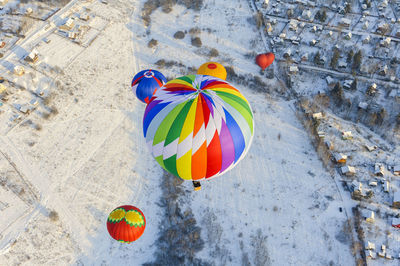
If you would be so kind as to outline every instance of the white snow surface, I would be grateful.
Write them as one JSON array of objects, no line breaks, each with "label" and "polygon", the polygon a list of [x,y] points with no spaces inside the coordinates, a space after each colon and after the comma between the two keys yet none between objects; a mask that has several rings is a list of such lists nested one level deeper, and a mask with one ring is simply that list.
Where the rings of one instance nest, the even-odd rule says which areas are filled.
[{"label": "white snow surface", "polygon": [[[48,36],[52,41],[41,46],[39,52],[46,57],[46,64],[61,67],[65,73],[51,76],[68,91],[61,91],[53,84],[48,88],[54,93],[52,105],[57,107],[59,113],[47,120],[34,113],[30,115],[43,126],[39,132],[20,123],[0,137],[1,170],[15,175],[15,184],[24,188],[26,193],[18,196],[7,187],[0,187],[0,217],[0,265],[24,264],[29,265],[47,264],[52,265],[138,265],[153,261],[159,233],[163,230],[164,210],[158,204],[162,197],[160,185],[163,172],[148,151],[143,137],[141,123],[145,106],[136,99],[130,88],[130,81],[134,74],[142,69],[156,68],[154,63],[160,59],[173,60],[196,68],[209,59],[205,47],[216,48],[221,54],[214,60],[233,67],[238,74],[258,73],[258,67],[243,55],[252,51],[263,52],[258,30],[246,21],[253,14],[247,1],[205,0],[203,9],[198,13],[176,5],[171,13],[165,14],[159,9],[153,13],[148,35],[140,17],[143,1],[109,1],[108,6],[95,1],[89,5],[92,13],[107,20],[108,24],[88,47],[79,46],[53,33]],[[330,265],[354,265],[350,236],[344,238],[344,225],[348,218],[339,208],[351,205],[348,196],[342,196],[330,174],[325,170],[295,113],[293,103],[280,99],[274,99],[242,85],[237,85],[250,103],[254,113],[255,131],[252,145],[246,157],[232,170],[225,175],[203,183],[201,192],[193,192],[191,182],[182,183],[187,192],[178,197],[183,209],[191,207],[206,245],[195,256],[214,265]],[[146,230],[139,240],[129,245],[120,243],[110,238],[106,228],[107,216],[115,207],[127,204],[136,205],[146,216]],[[201,49],[191,46],[189,32],[183,40],[174,40],[173,35],[177,30],[187,31],[196,26],[203,29],[200,35],[203,45]],[[177,77],[186,73],[183,68],[174,67],[160,70],[168,77]],[[158,40],[157,48],[148,48],[146,43],[153,38]],[[51,210],[58,212],[59,219],[52,220],[48,217]],[[276,86],[276,80],[264,80],[271,86]],[[12,54],[8,59],[14,65],[16,55]],[[38,35],[30,38],[42,38],[37,28]],[[84,2],[72,1],[79,6]]]}]

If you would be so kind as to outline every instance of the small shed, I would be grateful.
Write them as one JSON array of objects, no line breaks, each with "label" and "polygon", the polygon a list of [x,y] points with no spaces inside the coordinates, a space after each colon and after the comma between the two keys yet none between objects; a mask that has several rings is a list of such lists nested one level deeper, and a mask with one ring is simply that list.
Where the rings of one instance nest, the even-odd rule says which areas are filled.
[{"label": "small shed", "polygon": [[370,152],[371,152],[377,149],[377,146],[375,145],[371,146],[367,145],[365,145],[365,148]]},{"label": "small shed", "polygon": [[371,250],[367,250],[365,251],[366,255],[366,258],[369,259],[376,259],[376,253]]},{"label": "small shed", "polygon": [[35,63],[38,59],[38,54],[37,50],[34,49],[23,59],[28,62]]},{"label": "small shed", "polygon": [[376,187],[378,185],[377,182],[378,181],[369,181],[369,186]]},{"label": "small shed", "polygon": [[395,191],[397,192],[394,192],[393,198],[393,202],[392,207],[395,208],[396,208],[400,209],[400,191]]},{"label": "small shed", "polygon": [[392,227],[399,228],[400,228],[400,218],[398,218],[394,217],[392,220]]},{"label": "small shed", "polygon": [[345,140],[349,140],[353,138],[352,133],[351,131],[343,131],[342,134],[342,139]]},{"label": "small shed", "polygon": [[393,167],[393,171],[394,175],[400,175],[400,165],[396,165]]},{"label": "small shed", "polygon": [[356,169],[354,167],[350,166],[344,166],[342,167],[341,168],[341,172],[342,174],[347,176],[351,176],[355,175],[356,171]]},{"label": "small shed", "polygon": [[389,193],[390,191],[390,182],[386,180],[385,182],[384,180],[383,186],[384,192]]},{"label": "small shed", "polygon": [[378,176],[383,176],[384,174],[384,167],[383,163],[375,163],[374,168],[374,174]]},{"label": "small shed", "polygon": [[341,153],[335,153],[333,156],[336,163],[346,163],[347,157],[348,156]]},{"label": "small shed", "polygon": [[73,39],[75,39],[77,37],[77,33],[75,32],[68,32],[68,38]]},{"label": "small shed", "polygon": [[15,66],[13,70],[15,75],[22,76],[25,72],[24,67],[19,65],[17,66]]},{"label": "small shed", "polygon": [[368,103],[366,102],[360,102],[358,106],[359,110],[360,109],[366,110],[368,106]]}]

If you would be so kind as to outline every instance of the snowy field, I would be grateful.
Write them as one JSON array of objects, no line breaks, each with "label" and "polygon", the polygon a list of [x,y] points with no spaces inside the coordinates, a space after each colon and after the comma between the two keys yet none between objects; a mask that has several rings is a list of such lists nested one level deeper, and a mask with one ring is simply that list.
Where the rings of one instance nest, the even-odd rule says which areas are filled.
[{"label": "snowy field", "polygon": [[[157,238],[163,231],[166,218],[162,200],[162,171],[146,148],[142,134],[141,121],[145,106],[138,101],[130,90],[131,77],[141,69],[156,68],[155,64],[159,59],[172,60],[185,65],[159,69],[168,77],[176,77],[187,73],[187,67],[196,67],[211,58],[207,52],[211,48],[219,49],[219,55],[213,59],[233,68],[239,74],[258,74],[258,67],[244,55],[251,52],[264,52],[257,28],[248,22],[252,12],[247,1],[206,0],[200,13],[177,5],[168,15],[157,9],[152,13],[150,26],[146,29],[140,17],[143,1],[109,1],[108,6],[95,1],[89,7],[97,15],[110,21],[88,47],[79,46],[53,33],[49,44],[41,44],[40,51],[46,58],[46,64],[63,67],[63,73],[57,74],[58,88],[54,83],[49,89],[53,92],[52,104],[59,112],[47,120],[34,112],[29,116],[43,127],[39,131],[19,124],[0,138],[1,174],[9,177],[11,183],[0,186],[0,215],[11,222],[0,222],[0,265],[28,264],[70,265],[137,265],[153,262],[158,248]],[[204,183],[201,192],[193,192],[191,182],[183,183],[177,201],[182,210],[191,209],[205,245],[195,253],[195,258],[212,265],[354,265],[354,259],[351,253],[351,235],[346,232],[346,214],[338,209],[349,203],[343,201],[333,179],[324,168],[295,114],[293,103],[271,97],[243,85],[237,85],[251,104],[255,118],[255,133],[252,147],[244,160],[235,169],[223,176]],[[122,204],[131,204],[140,208],[146,216],[147,223],[145,233],[138,241],[129,245],[119,243],[109,237],[105,224],[110,211]],[[201,37],[203,45],[200,49],[191,45],[192,36]],[[187,31],[185,38],[178,40],[172,37],[177,30]],[[149,49],[146,43],[155,38],[159,45]],[[202,31],[191,35],[189,30],[197,25]],[[276,86],[276,80],[262,79],[270,86]]]}]

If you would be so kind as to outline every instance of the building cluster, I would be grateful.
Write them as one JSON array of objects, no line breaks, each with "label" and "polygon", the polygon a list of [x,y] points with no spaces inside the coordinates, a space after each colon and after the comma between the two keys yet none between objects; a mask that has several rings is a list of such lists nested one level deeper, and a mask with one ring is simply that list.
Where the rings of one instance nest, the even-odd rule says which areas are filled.
[{"label": "building cluster", "polygon": [[[352,131],[339,129],[343,126],[338,125],[337,121],[333,121],[325,114],[321,112],[316,112],[307,114],[316,126],[316,136],[323,145],[324,149],[328,153],[333,165],[342,177],[343,183],[351,195],[352,199],[360,203],[358,208],[361,210],[361,226],[365,234],[364,240],[369,246],[365,248],[366,258],[373,259],[385,258],[386,259],[400,259],[400,242],[394,238],[390,241],[381,237],[376,237],[377,232],[385,232],[400,236],[400,159],[386,156],[390,162],[383,160],[381,155],[385,153],[378,145],[372,144],[367,140],[357,134],[354,137]],[[375,250],[375,243],[381,243],[384,248],[380,250]],[[375,158],[377,159],[367,160],[364,158]],[[392,245],[390,249],[386,247]]]},{"label": "building cluster", "polygon": [[[341,4],[329,4],[324,1],[294,1],[290,0],[264,1],[259,0],[255,3],[263,17],[263,28],[267,35],[269,44],[278,59],[289,61],[288,74],[294,76],[300,72],[295,70],[294,65],[300,70],[318,72],[323,75],[329,75],[338,81],[344,74],[360,76],[368,79],[376,78],[385,82],[391,82],[400,85],[400,73],[398,47],[400,40],[400,11],[397,3],[394,11],[385,1],[378,1],[370,6],[365,4],[357,5],[342,1],[336,1]],[[338,71],[342,75],[335,75]]]}]

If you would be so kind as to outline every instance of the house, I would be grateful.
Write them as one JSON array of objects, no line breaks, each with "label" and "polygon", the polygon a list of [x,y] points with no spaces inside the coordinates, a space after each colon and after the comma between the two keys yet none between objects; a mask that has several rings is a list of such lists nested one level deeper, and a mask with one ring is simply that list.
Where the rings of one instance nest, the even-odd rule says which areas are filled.
[{"label": "house", "polygon": [[318,113],[313,113],[312,116],[313,119],[318,120],[323,118],[323,114],[320,112],[316,112]]},{"label": "house", "polygon": [[342,139],[345,140],[349,140],[353,138],[352,133],[351,131],[346,131],[342,132]]},{"label": "house", "polygon": [[286,58],[287,58],[291,57],[292,53],[290,48],[288,49],[283,53],[283,57]]},{"label": "house", "polygon": [[325,140],[327,141],[324,142],[327,149],[329,150],[333,150],[334,148],[334,146],[332,142],[330,141]]},{"label": "house", "polygon": [[289,69],[289,74],[297,74],[299,70],[298,67],[299,66],[290,66]]},{"label": "house", "polygon": [[354,167],[350,166],[345,166],[341,167],[341,173],[344,175],[348,176],[352,176],[356,173],[356,169]]},{"label": "house", "polygon": [[348,156],[341,153],[335,153],[333,156],[336,163],[346,163],[347,157]]},{"label": "house", "polygon": [[326,77],[326,81],[328,85],[332,85],[335,84],[335,81],[332,77],[328,76]]},{"label": "house", "polygon": [[22,105],[19,107],[19,111],[25,114],[28,114],[30,110],[28,106],[26,105]]},{"label": "house", "polygon": [[81,20],[88,21],[89,19],[89,15],[86,13],[81,13],[79,17]]},{"label": "house", "polygon": [[392,207],[395,208],[396,208],[400,209],[400,191],[395,191],[397,192],[394,192],[393,198],[393,202]]},{"label": "house", "polygon": [[380,68],[380,69],[378,73],[379,75],[383,76],[387,75],[388,67],[386,64],[384,65]]},{"label": "house", "polygon": [[392,227],[399,228],[400,228],[400,218],[398,218],[394,217],[392,220]]},{"label": "house", "polygon": [[68,18],[64,24],[60,26],[60,29],[68,31],[72,29],[74,27],[75,23],[75,22],[74,18],[70,18],[72,17]]},{"label": "house", "polygon": [[370,35],[364,35],[362,39],[362,43],[364,44],[368,44],[369,43],[371,38]]},{"label": "house", "polygon": [[271,24],[271,23],[268,22],[266,25],[265,30],[267,33],[272,33],[273,32],[273,28]]},{"label": "house", "polygon": [[351,25],[351,20],[346,18],[342,18],[339,23],[339,25],[347,28]]},{"label": "house", "polygon": [[377,181],[370,181],[369,184],[369,186],[376,187],[377,185]]},{"label": "house", "polygon": [[374,211],[367,211],[364,215],[365,221],[369,223],[374,223],[375,219],[375,216]]},{"label": "house", "polygon": [[350,89],[353,82],[353,80],[345,80],[343,84],[343,88],[349,90]]},{"label": "house", "polygon": [[378,176],[383,176],[384,174],[384,167],[383,163],[375,163],[374,168],[374,174]]},{"label": "house", "polygon": [[73,39],[75,39],[77,37],[77,33],[75,32],[68,32],[68,38]]},{"label": "house", "polygon": [[5,85],[4,85],[0,83],[0,94],[4,94],[2,93],[6,92],[6,89]]},{"label": "house", "polygon": [[325,132],[323,131],[318,131],[317,134],[320,139],[325,138]]},{"label": "house", "polygon": [[390,182],[386,180],[385,182],[384,180],[383,186],[384,192],[389,193],[390,191]]},{"label": "house", "polygon": [[310,10],[303,10],[302,15],[303,18],[309,20],[311,19],[312,14]]},{"label": "house", "polygon": [[377,146],[375,145],[373,146],[365,145],[366,149],[370,152],[373,151],[377,149]]},{"label": "house", "polygon": [[386,48],[390,47],[391,39],[392,38],[389,37],[385,38],[386,39],[380,41],[380,46],[384,47],[388,47]]},{"label": "house", "polygon": [[28,62],[35,63],[38,59],[38,53],[35,49],[31,51],[24,59],[24,60]]},{"label": "house", "polygon": [[396,165],[393,167],[393,171],[394,175],[400,175],[400,165]]},{"label": "house", "polygon": [[33,13],[33,9],[30,7],[28,7],[25,12],[25,15],[29,15]]},{"label": "house", "polygon": [[33,99],[29,102],[31,104],[29,105],[36,106],[39,104],[39,101],[35,98]]},{"label": "house", "polygon": [[360,109],[366,110],[368,106],[368,103],[366,102],[360,102],[358,106],[359,110]]},{"label": "house", "polygon": [[370,86],[369,85],[367,92],[369,92],[370,95],[372,95],[376,93],[377,91],[377,85],[378,84],[374,83]]},{"label": "house", "polygon": [[15,75],[22,76],[25,72],[24,67],[22,66],[15,66],[13,70]]},{"label": "house", "polygon": [[338,67],[341,68],[346,68],[347,66],[347,62],[343,59],[339,59],[338,62]]},{"label": "house", "polygon": [[296,20],[292,19],[289,21],[289,30],[296,31],[298,28],[298,22]]},{"label": "house", "polygon": [[353,180],[353,182],[351,184],[351,191],[353,192],[357,192],[362,193],[362,183],[357,181],[358,180]]},{"label": "house", "polygon": [[369,22],[367,21],[366,20],[363,24],[362,28],[363,30],[367,30],[369,25]]},{"label": "house", "polygon": [[387,259],[388,259],[392,260],[393,258],[393,257],[387,250],[385,257]]},{"label": "house", "polygon": [[376,31],[377,33],[381,33],[384,34],[388,32],[390,28],[389,24],[383,21],[382,22],[378,24]]},{"label": "house", "polygon": [[350,40],[352,37],[352,33],[351,32],[347,32],[349,33],[345,34],[344,38],[347,40]]},{"label": "house", "polygon": [[4,48],[6,44],[4,41],[1,41],[0,44],[0,48]]},{"label": "house", "polygon": [[367,241],[367,243],[365,245],[365,250],[375,250],[375,244],[369,241]]},{"label": "house", "polygon": [[313,39],[309,42],[310,45],[315,46],[317,44],[317,40]]}]

